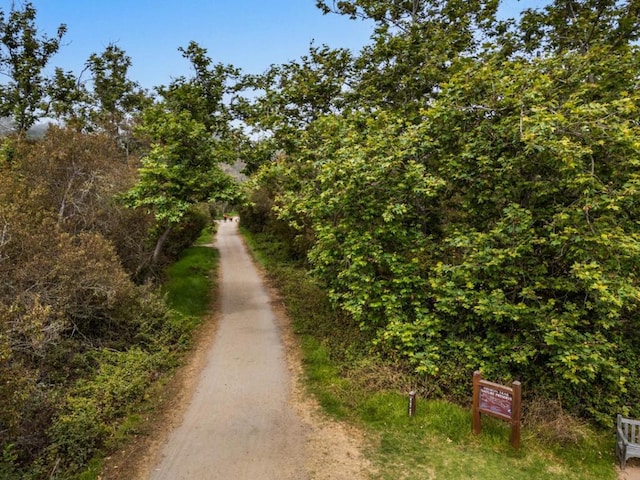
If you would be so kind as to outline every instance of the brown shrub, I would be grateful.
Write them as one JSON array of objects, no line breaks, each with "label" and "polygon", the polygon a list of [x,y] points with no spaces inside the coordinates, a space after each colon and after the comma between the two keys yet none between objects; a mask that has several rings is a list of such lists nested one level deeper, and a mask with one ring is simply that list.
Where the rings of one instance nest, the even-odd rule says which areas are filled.
[{"label": "brown shrub", "polygon": [[566,446],[578,444],[585,440],[589,435],[587,424],[583,421],[565,412],[559,401],[541,397],[536,398],[529,398],[523,405],[523,411],[522,413],[523,423],[529,431],[546,442]]}]

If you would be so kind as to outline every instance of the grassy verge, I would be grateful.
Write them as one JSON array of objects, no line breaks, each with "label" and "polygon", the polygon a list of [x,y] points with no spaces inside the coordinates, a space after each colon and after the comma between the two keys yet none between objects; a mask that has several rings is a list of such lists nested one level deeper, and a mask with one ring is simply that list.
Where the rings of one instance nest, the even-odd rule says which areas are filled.
[{"label": "grassy verge", "polygon": [[218,258],[218,251],[204,245],[211,242],[213,233],[211,229],[207,229],[201,235],[194,246],[184,251],[177,262],[170,266],[166,272],[166,280],[162,289],[166,296],[168,304],[172,311],[171,315],[172,321],[177,323],[180,327],[185,329],[185,335],[190,336],[194,328],[199,325],[209,309],[211,302],[210,294],[213,280],[216,274],[214,268],[217,264]]},{"label": "grassy verge", "polygon": [[[244,233],[248,243],[258,260],[263,264],[282,293],[303,351],[305,373],[308,387],[329,414],[358,425],[367,431],[367,437],[374,439],[368,454],[376,470],[373,479],[467,479],[486,480],[503,479],[568,480],[615,479],[612,435],[607,432],[598,432],[573,419],[564,416],[566,431],[558,425],[541,421],[523,428],[521,449],[515,452],[509,444],[509,427],[502,421],[483,417],[481,436],[471,434],[471,410],[437,398],[418,398],[416,416],[409,417],[407,393],[417,379],[403,370],[379,359],[367,346],[370,338],[331,309],[322,291],[303,271],[279,257],[277,245],[270,244],[268,238]],[[562,421],[563,417],[554,416],[554,421]]]}]

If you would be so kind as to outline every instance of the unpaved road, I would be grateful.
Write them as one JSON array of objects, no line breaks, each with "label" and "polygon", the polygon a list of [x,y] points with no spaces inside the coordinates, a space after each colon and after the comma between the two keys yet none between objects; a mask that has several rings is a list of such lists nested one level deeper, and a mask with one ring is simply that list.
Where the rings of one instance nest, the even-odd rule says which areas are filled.
[{"label": "unpaved road", "polygon": [[150,480],[242,480],[365,479],[368,466],[361,452],[362,439],[352,429],[323,419],[314,403],[302,394],[298,383],[299,363],[286,328],[282,328],[282,308],[277,307],[246,250],[239,234],[236,222],[220,222],[215,246],[220,252],[220,294],[218,322],[213,340],[206,354],[206,363],[197,377],[194,390],[182,419],[168,435],[165,443],[149,455],[152,459],[148,469]]}]

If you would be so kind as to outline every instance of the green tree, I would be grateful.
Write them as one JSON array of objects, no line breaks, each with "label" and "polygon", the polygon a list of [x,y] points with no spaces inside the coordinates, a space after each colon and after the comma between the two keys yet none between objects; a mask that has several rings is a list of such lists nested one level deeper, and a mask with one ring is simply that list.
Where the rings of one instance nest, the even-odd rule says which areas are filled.
[{"label": "green tree", "polygon": [[147,94],[138,84],[127,77],[128,71],[131,66],[131,60],[124,51],[114,44],[109,44],[100,55],[92,54],[86,62],[86,68],[90,72],[92,87],[91,91],[92,103],[96,109],[90,114],[94,124],[105,129],[115,137],[121,137],[123,131],[127,132],[131,130],[129,125],[132,115],[149,105],[151,101]]},{"label": "green tree", "polygon": [[357,60],[353,82],[355,101],[360,108],[367,107],[373,109],[392,109],[404,112],[405,116],[412,119],[418,117],[418,110],[438,94],[440,83],[445,82],[459,63],[455,60],[460,57],[469,58],[476,54],[481,41],[491,33],[494,26],[498,0],[396,0],[391,2],[375,0],[326,1],[320,0],[316,4],[325,13],[339,13],[354,19],[359,18],[374,22],[375,28],[371,44],[365,47]]},{"label": "green tree", "polygon": [[192,78],[179,77],[168,86],[161,86],[156,89],[163,99],[168,109],[178,113],[184,111],[188,111],[193,119],[203,125],[209,133],[215,136],[221,141],[231,140],[234,134],[231,123],[232,116],[229,110],[227,96],[232,93],[234,86],[233,82],[237,79],[239,72],[235,67],[219,63],[214,65],[212,59],[207,56],[207,51],[195,42],[191,42],[186,48],[180,47],[183,57],[189,61],[194,73]]},{"label": "green tree", "polygon": [[298,143],[299,133],[319,118],[325,115],[342,111],[346,108],[345,94],[349,89],[349,79],[352,74],[352,54],[347,49],[331,49],[327,46],[317,47],[312,45],[309,50],[309,54],[283,65],[272,65],[264,74],[244,76],[237,88],[251,91],[252,100],[248,101],[236,96],[235,112],[260,140],[253,142],[244,153],[248,164],[247,171],[252,172],[261,164],[269,160],[278,151],[294,152]]},{"label": "green tree", "polygon": [[607,414],[630,407],[626,402],[627,392],[638,388],[627,381],[628,373],[637,370],[624,351],[634,349],[628,336],[636,321],[640,291],[636,273],[640,265],[640,236],[637,228],[638,162],[637,126],[634,120],[639,103],[632,87],[638,67],[636,48],[617,49],[592,47],[588,53],[571,52],[539,60],[479,64],[453,78],[426,114],[420,135],[431,140],[423,152],[432,167],[449,185],[442,200],[446,204],[441,262],[431,271],[433,314],[443,328],[441,334],[458,340],[450,345],[453,351],[463,352],[470,365],[479,365],[495,374],[508,371],[527,376],[580,412],[607,422]]},{"label": "green tree", "polygon": [[212,66],[212,60],[206,56],[206,50],[192,41],[186,49],[181,49],[185,58],[189,59],[196,73],[191,80],[181,77],[175,80],[167,87],[158,87],[158,93],[163,97],[162,101],[147,108],[142,115],[138,135],[149,143],[149,152],[143,157],[137,184],[125,196],[128,205],[134,208],[143,208],[154,214],[160,234],[157,241],[152,260],[156,262],[170,233],[194,207],[200,203],[237,200],[237,186],[234,180],[219,167],[222,162],[233,163],[237,158],[237,144],[241,135],[230,123],[232,119],[224,97],[232,87],[231,82],[237,74],[236,68],[219,64]]},{"label": "green tree", "polygon": [[631,42],[637,40],[640,34],[640,6],[636,1],[620,0],[554,0],[542,9],[527,9],[523,14],[520,26],[523,35],[524,45],[527,51],[563,52],[569,50],[575,50],[585,54],[591,47],[606,45],[615,48],[627,46]]},{"label": "green tree", "polygon": [[208,132],[204,125],[194,119],[188,111],[176,112],[168,111],[164,105],[160,104],[149,108],[144,112],[138,134],[147,136],[150,142],[150,151],[142,160],[142,165],[138,173],[138,181],[125,197],[128,204],[134,208],[143,208],[153,213],[162,232],[158,238],[152,261],[157,261],[165,241],[171,231],[196,204],[221,200],[231,200],[235,198],[235,182],[219,168],[219,163],[228,160],[226,145],[222,144]]},{"label": "green tree", "polygon": [[73,128],[78,131],[83,131],[86,127],[88,123],[88,115],[89,93],[84,85],[78,77],[71,71],[65,71],[60,68],[56,68],[53,77],[48,80],[47,93],[48,91],[48,102],[45,109],[45,115],[50,115],[62,121]]},{"label": "green tree", "polygon": [[[505,383],[519,377],[535,393],[559,399],[571,411],[608,424],[616,411],[638,413],[633,401],[640,392],[637,339],[640,298],[639,164],[637,79],[640,66],[632,32],[620,43],[600,29],[586,49],[581,41],[561,45],[563,23],[547,15],[553,8],[538,12],[536,29],[544,34],[540,43],[530,43],[528,23],[518,33],[474,19],[466,32],[488,32],[480,50],[475,36],[436,27],[446,13],[466,12],[461,2],[357,2],[338,2],[334,8],[353,16],[365,16],[379,22],[375,46],[364,53],[366,68],[349,79],[355,93],[368,91],[370,95],[352,96],[348,109],[323,115],[297,129],[296,146],[262,167],[254,178],[255,195],[297,234],[281,236],[292,245],[305,243],[309,261],[338,307],[376,335],[378,349],[400,355],[445,391],[456,394],[476,368]],[[606,26],[629,26],[630,4],[619,2],[599,17]],[[569,26],[595,25],[593,2],[554,2],[584,6]],[[415,74],[417,89],[392,91],[392,82],[403,87],[404,67]],[[450,56],[427,57],[421,48],[439,43]],[[406,42],[415,22],[425,27],[414,43]],[[370,53],[384,53],[383,44],[391,61],[372,64]],[[377,96],[370,79],[389,82]]]},{"label": "green tree", "polygon": [[46,93],[47,84],[43,76],[43,72],[52,56],[59,50],[60,42],[66,31],[66,25],[59,25],[55,38],[49,38],[45,35],[40,36],[35,24],[36,10],[31,2],[26,2],[21,11],[12,7],[8,14],[0,9],[0,71],[7,77],[8,82],[0,87],[0,115],[10,117],[15,121],[17,130],[25,133],[41,116]]}]

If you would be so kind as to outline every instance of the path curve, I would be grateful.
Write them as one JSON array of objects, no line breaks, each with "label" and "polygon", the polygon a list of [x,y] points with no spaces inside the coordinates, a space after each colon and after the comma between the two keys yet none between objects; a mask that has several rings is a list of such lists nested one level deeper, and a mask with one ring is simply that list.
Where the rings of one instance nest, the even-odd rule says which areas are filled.
[{"label": "path curve", "polygon": [[150,480],[209,480],[248,479],[255,480],[306,479],[305,466],[305,426],[291,404],[291,387],[284,349],[268,293],[238,233],[237,222],[219,223],[215,246],[220,251],[220,317],[214,341],[207,358],[206,366],[200,374],[194,394],[179,426],[169,434],[167,442],[162,449],[159,461],[151,470]]}]

